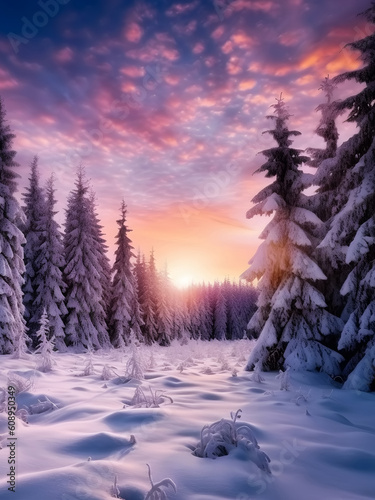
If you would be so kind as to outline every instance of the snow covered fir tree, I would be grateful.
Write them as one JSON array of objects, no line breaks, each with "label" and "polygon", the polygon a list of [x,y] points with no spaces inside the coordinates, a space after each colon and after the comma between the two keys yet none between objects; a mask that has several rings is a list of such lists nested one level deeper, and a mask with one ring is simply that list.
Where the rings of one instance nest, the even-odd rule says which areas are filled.
[{"label": "snow covered fir tree", "polygon": [[[343,73],[333,79],[334,83],[339,84],[348,81],[358,82],[362,87],[358,94],[350,96],[333,104],[336,113],[350,111],[347,121],[355,123],[358,130],[354,136],[340,146],[335,157],[321,162],[317,174],[317,183],[320,187],[328,176],[334,182],[329,204],[331,210],[327,232],[319,247],[336,271],[341,274],[344,282],[340,291],[343,298],[341,316],[345,323],[338,346],[345,356],[347,363],[344,369],[344,378],[348,377],[345,387],[363,390],[375,390],[375,201],[375,34],[373,33],[347,45],[351,50],[359,52],[363,65],[360,69]],[[362,14],[369,24],[375,25],[375,3]]]},{"label": "snow covered fir tree", "polygon": [[68,208],[66,214],[65,232],[64,237],[65,265],[63,277],[67,287],[66,296],[66,306],[68,311],[65,327],[67,345],[72,345],[77,349],[96,349],[110,345],[106,322],[106,305],[104,299],[103,276],[105,272],[103,268],[104,259],[102,242],[98,233],[98,226],[92,205],[92,200],[88,193],[89,188],[85,179],[84,172],[81,167],[77,173],[76,188],[71,193],[68,200]]},{"label": "snow covered fir tree", "polygon": [[26,217],[25,225],[23,229],[26,240],[24,248],[25,274],[24,278],[25,282],[23,288],[23,300],[25,308],[25,317],[28,334],[35,346],[36,341],[36,333],[39,327],[39,321],[43,311],[38,303],[38,290],[41,275],[38,271],[38,266],[37,257],[42,246],[41,236],[43,231],[41,223],[45,213],[45,200],[43,191],[40,185],[40,176],[38,168],[38,158],[36,155],[31,162],[29,182],[29,186],[23,196],[24,206],[24,210]]},{"label": "snow covered fir tree", "polygon": [[340,373],[341,356],[328,347],[328,338],[338,334],[342,325],[340,320],[327,311],[324,297],[314,285],[315,281],[327,279],[312,257],[312,249],[315,243],[314,232],[321,222],[315,214],[305,208],[302,192],[305,187],[304,175],[300,167],[309,159],[301,155],[301,151],[292,148],[291,136],[299,135],[298,131],[290,131],[286,125],[290,115],[281,95],[274,107],[274,115],[269,116],[275,123],[275,128],[267,132],[276,140],[277,146],[262,152],[268,161],[256,172],[266,172],[266,177],[276,177],[275,181],[260,192],[253,200],[255,206],[247,212],[247,217],[274,214],[274,218],[267,226],[261,236],[264,241],[250,262],[250,268],[241,276],[248,281],[259,279],[259,290],[258,309],[252,318],[248,326],[250,334],[259,338],[249,358],[246,369],[272,370],[290,367],[299,370],[319,370],[336,375]]},{"label": "snow covered fir tree", "polygon": [[26,349],[25,334],[24,308],[22,300],[22,289],[24,269],[23,252],[22,246],[25,242],[24,236],[19,228],[24,223],[24,215],[14,195],[17,189],[17,181],[18,175],[14,170],[19,166],[15,160],[16,152],[11,149],[14,136],[6,122],[5,107],[0,97],[0,245],[1,249],[0,258],[0,354],[13,353],[17,356],[21,356]]},{"label": "snow covered fir tree", "polygon": [[132,252],[133,248],[128,233],[130,230],[126,225],[126,205],[123,200],[121,207],[121,217],[117,222],[119,229],[117,236],[117,248],[115,252],[115,261],[112,270],[113,275],[109,315],[109,326],[111,342],[116,347],[123,347],[129,343],[133,337],[140,340],[140,329],[142,325],[138,303],[136,278],[133,273],[131,260],[134,256]]}]

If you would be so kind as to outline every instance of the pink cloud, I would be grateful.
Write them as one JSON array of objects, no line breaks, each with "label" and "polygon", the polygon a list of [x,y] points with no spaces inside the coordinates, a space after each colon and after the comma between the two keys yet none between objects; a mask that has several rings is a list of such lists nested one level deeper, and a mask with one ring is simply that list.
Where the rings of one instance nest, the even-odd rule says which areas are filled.
[{"label": "pink cloud", "polygon": [[177,75],[168,74],[164,76],[164,80],[167,84],[172,85],[177,85],[180,81],[180,77]]},{"label": "pink cloud", "polygon": [[129,50],[126,52],[126,56],[133,59],[143,62],[151,62],[159,60],[163,58],[169,61],[173,62],[179,59],[180,55],[176,47],[175,40],[168,35],[163,33],[157,33],[154,38],[150,40],[145,44],[138,48]]},{"label": "pink cloud", "polygon": [[139,24],[135,23],[136,22],[132,22],[126,26],[124,34],[126,39],[131,42],[134,43],[138,43],[141,39],[143,35],[143,31]]},{"label": "pink cloud", "polygon": [[287,47],[296,45],[300,43],[304,39],[305,33],[306,30],[296,30],[294,31],[290,31],[282,33],[279,37],[279,40],[282,45],[287,46]]},{"label": "pink cloud", "polygon": [[145,71],[142,67],[136,66],[125,66],[120,69],[120,73],[130,77],[135,78],[144,76],[145,72]]},{"label": "pink cloud", "polygon": [[233,49],[233,44],[231,40],[227,40],[223,46],[222,44],[222,52],[226,54],[229,54]]},{"label": "pink cloud", "polygon": [[0,90],[3,90],[17,87],[19,84],[17,80],[11,76],[8,72],[1,68],[0,69]]},{"label": "pink cloud", "polygon": [[229,60],[227,64],[227,70],[230,75],[236,75],[242,72],[243,69],[241,61],[238,57],[232,56]]},{"label": "pink cloud", "polygon": [[192,2],[187,4],[175,4],[166,11],[166,15],[172,17],[190,12],[195,9],[198,4],[198,0],[196,0]]},{"label": "pink cloud", "polygon": [[57,62],[63,63],[70,62],[73,58],[73,51],[69,48],[71,47],[65,47],[56,52],[54,57]]},{"label": "pink cloud", "polygon": [[278,6],[277,2],[272,1],[268,0],[235,0],[230,3],[230,8],[235,11],[248,10],[268,12],[275,10]]},{"label": "pink cloud", "polygon": [[225,32],[225,27],[222,25],[220,25],[213,31],[211,35],[213,39],[217,40],[222,37]]},{"label": "pink cloud", "polygon": [[204,51],[205,47],[202,42],[197,42],[194,46],[192,52],[195,54],[200,54]]}]

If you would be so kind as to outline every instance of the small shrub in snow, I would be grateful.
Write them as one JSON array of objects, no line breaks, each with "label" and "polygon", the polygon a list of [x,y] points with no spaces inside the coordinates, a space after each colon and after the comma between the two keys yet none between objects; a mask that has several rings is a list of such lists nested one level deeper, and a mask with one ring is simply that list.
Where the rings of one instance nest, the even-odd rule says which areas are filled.
[{"label": "small shrub in snow", "polygon": [[106,381],[111,379],[118,375],[115,372],[109,365],[105,364],[103,367],[101,376],[102,380]]},{"label": "small shrub in snow", "polygon": [[220,369],[224,371],[228,371],[232,369],[231,368],[229,362],[225,359],[223,359],[222,363],[221,361],[221,365]]},{"label": "small shrub in snow", "polygon": [[28,424],[28,420],[29,412],[24,408],[20,408],[22,409],[18,409],[15,414],[17,418],[18,418],[24,422],[24,423]]},{"label": "small shrub in snow", "polygon": [[281,369],[276,377],[276,379],[279,379],[280,383],[280,390],[282,390],[289,391],[291,386],[290,383],[290,368],[288,368],[283,372]]},{"label": "small shrub in snow", "polygon": [[301,392],[301,390],[299,390],[295,399],[293,400],[297,406],[299,406],[304,403],[308,402],[310,395],[311,390],[310,389],[306,395]]},{"label": "small shrub in snow", "polygon": [[83,372],[77,376],[89,376],[93,374],[94,374],[95,371],[93,363],[93,356],[91,351],[89,351],[89,355],[88,360],[85,366],[84,367]]},{"label": "small shrub in snow", "polygon": [[136,380],[140,380],[144,379],[144,369],[142,361],[139,352],[138,348],[132,348],[132,354],[128,360],[126,366],[126,376]]},{"label": "small shrub in snow", "polygon": [[119,499],[123,499],[122,498],[120,495],[120,491],[117,485],[117,475],[115,475],[114,479],[114,483],[111,487],[110,492],[111,497]]},{"label": "small shrub in snow", "polygon": [[22,377],[17,374],[13,372],[8,372],[7,377],[8,381],[7,382],[7,386],[12,386],[15,390],[15,394],[17,395],[23,392],[27,392],[31,390],[33,388],[34,382],[29,378]]},{"label": "small shrub in snow", "polygon": [[203,374],[212,375],[214,373],[212,369],[210,368],[212,367],[207,366],[203,368],[202,372]]},{"label": "small shrub in snow", "polygon": [[259,369],[259,364],[257,363],[254,368],[253,374],[252,375],[251,380],[258,383],[263,383],[265,380],[263,376],[262,378],[260,367]]},{"label": "small shrub in snow", "polygon": [[51,401],[47,396],[44,397],[47,398],[43,401],[38,400],[38,403],[30,405],[29,407],[29,411],[31,415],[34,415],[44,413],[50,410],[53,410],[58,409],[58,406]]},{"label": "small shrub in snow", "polygon": [[233,368],[232,373],[232,377],[237,377],[238,375],[238,370],[235,368]]},{"label": "small shrub in snow", "polygon": [[37,336],[39,340],[39,345],[34,354],[40,354],[40,359],[38,364],[37,369],[42,372],[47,372],[51,371],[54,363],[52,356],[54,347],[54,340],[53,336],[49,341],[47,335],[49,328],[49,322],[46,310],[44,310],[42,316],[40,320],[40,327],[37,333]]},{"label": "small shrub in snow", "polygon": [[150,357],[148,361],[148,368],[150,369],[154,369],[156,366],[156,364],[153,350],[152,349]]},{"label": "small shrub in snow", "polygon": [[151,484],[151,488],[149,492],[145,495],[145,500],[167,500],[167,494],[164,490],[169,487],[173,489],[176,494],[177,488],[174,482],[169,478],[164,479],[156,483],[153,482],[151,474],[151,470],[149,464],[147,464],[149,476],[149,479]]},{"label": "small shrub in snow", "polygon": [[237,422],[241,415],[242,410],[238,410],[235,414],[231,413],[231,420],[227,419],[223,419],[212,424],[203,427],[201,433],[201,439],[193,453],[196,457],[204,457],[214,459],[227,455],[235,448],[240,447],[246,450],[249,459],[255,463],[260,469],[268,473],[271,473],[269,466],[270,459],[264,452],[260,450],[257,441],[249,424],[245,423],[244,424]]},{"label": "small shrub in snow", "polygon": [[182,373],[185,368],[184,363],[182,362],[178,365],[177,369],[179,370],[179,373]]},{"label": "small shrub in snow", "polygon": [[158,408],[162,404],[166,402],[173,403],[173,399],[166,395],[161,391],[153,391],[151,387],[149,387],[149,394],[146,394],[143,390],[139,385],[136,389],[132,399],[129,405],[138,408]]}]

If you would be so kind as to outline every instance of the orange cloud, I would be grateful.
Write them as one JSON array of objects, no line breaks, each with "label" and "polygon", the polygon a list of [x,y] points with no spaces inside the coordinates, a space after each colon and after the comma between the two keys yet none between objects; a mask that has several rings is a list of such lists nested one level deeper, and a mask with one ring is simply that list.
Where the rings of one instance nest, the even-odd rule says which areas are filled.
[{"label": "orange cloud", "polygon": [[250,90],[255,87],[255,86],[257,82],[256,81],[252,79],[247,79],[249,80],[244,80],[240,82],[239,87],[238,87],[240,91],[243,91]]}]

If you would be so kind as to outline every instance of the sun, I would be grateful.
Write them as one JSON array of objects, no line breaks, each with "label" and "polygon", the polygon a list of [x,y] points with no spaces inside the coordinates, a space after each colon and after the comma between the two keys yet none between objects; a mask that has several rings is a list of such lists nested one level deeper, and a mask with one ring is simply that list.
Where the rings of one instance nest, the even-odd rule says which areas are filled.
[{"label": "sun", "polygon": [[192,276],[188,275],[183,275],[175,278],[173,281],[177,288],[184,289],[189,287],[194,282],[194,278]]}]

